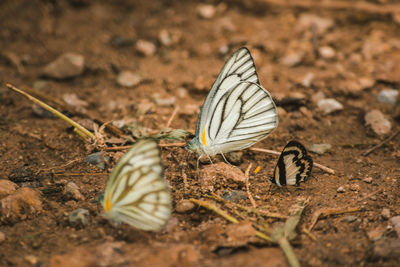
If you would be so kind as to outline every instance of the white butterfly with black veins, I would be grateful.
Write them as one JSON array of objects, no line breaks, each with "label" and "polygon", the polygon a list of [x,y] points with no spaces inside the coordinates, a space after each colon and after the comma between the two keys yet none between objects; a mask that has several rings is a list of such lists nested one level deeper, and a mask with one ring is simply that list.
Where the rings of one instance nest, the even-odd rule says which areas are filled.
[{"label": "white butterfly with black veins", "polygon": [[258,79],[254,63],[248,48],[241,48],[229,58],[213,85],[201,109],[197,124],[195,138],[187,144],[187,149],[196,151],[201,155],[213,156],[219,153],[225,153],[244,149],[267,137],[270,132],[276,128],[278,120],[276,107],[268,91],[261,86]]},{"label": "white butterfly with black veins", "polygon": [[160,152],[156,142],[152,140],[146,139],[137,142],[119,161],[114,168],[108,181],[105,192],[103,204],[107,217],[116,222],[123,222],[140,229],[145,230],[160,230],[167,222],[171,213],[171,203],[168,185],[162,177],[163,170],[161,163]]},{"label": "white butterfly with black veins", "polygon": [[304,146],[300,143],[296,141],[290,141],[284,148],[279,158],[274,172],[274,176],[271,180],[271,182],[277,184],[278,186],[287,185],[297,185],[301,182],[307,180],[311,173],[313,162],[311,156],[307,154],[307,151]]}]

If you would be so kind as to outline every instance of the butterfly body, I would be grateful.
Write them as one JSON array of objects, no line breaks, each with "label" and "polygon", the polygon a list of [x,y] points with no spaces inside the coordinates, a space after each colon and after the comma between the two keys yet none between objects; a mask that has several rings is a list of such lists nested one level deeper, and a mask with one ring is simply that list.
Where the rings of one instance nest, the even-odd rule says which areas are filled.
[{"label": "butterfly body", "polygon": [[157,230],[162,228],[169,218],[171,211],[171,202],[167,183],[162,178],[162,170],[160,154],[156,143],[151,140],[140,140],[122,157],[113,170],[106,187],[103,205],[107,217],[116,222],[123,222],[143,230]]},{"label": "butterfly body", "polygon": [[311,173],[313,162],[311,156],[308,155],[306,150],[304,146],[300,143],[296,141],[290,141],[285,147],[282,152],[279,158],[276,166],[274,172],[274,176],[271,178],[271,182],[277,184],[278,186],[289,185],[297,185],[301,182],[307,180]]},{"label": "butterfly body", "polygon": [[187,149],[195,151],[202,155],[212,156],[221,153],[225,153],[246,148],[267,137],[270,132],[276,128],[278,121],[276,107],[268,91],[263,88],[260,84],[255,69],[254,62],[247,48],[242,48],[235,52],[227,62],[213,85],[205,101],[202,105],[196,128],[196,137],[188,143]]}]

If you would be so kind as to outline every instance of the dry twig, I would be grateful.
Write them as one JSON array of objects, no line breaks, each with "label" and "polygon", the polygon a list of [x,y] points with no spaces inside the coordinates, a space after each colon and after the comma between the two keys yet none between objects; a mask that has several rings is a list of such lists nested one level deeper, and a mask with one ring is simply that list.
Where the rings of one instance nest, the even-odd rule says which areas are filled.
[{"label": "dry twig", "polygon": [[390,136],[378,144],[362,153],[361,155],[363,156],[367,156],[368,155],[375,150],[381,147],[385,144],[393,139],[400,133],[400,129],[399,129]]},{"label": "dry twig", "polygon": [[257,208],[256,203],[250,191],[249,178],[249,173],[252,166],[252,164],[250,163],[245,173],[246,179],[246,189],[248,197],[251,203],[253,208]]},{"label": "dry twig", "polygon": [[342,208],[334,208],[322,209],[318,210],[313,213],[311,223],[308,229],[310,232],[315,225],[320,217],[323,216],[336,215],[345,213],[349,213],[354,212],[361,211],[361,208],[359,207],[350,207],[344,208],[340,207]]}]

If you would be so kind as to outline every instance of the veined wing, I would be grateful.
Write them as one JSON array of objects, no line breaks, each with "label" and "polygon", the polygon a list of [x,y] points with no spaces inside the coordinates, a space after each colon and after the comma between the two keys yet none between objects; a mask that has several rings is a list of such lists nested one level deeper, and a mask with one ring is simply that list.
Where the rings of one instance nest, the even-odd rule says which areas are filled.
[{"label": "veined wing", "polygon": [[168,186],[162,177],[162,170],[160,154],[156,142],[149,140],[142,140],[137,143],[123,156],[114,169],[107,184],[103,206],[108,216],[113,220],[127,223],[135,227],[145,230],[156,230],[161,228],[167,221],[171,212],[171,204]]},{"label": "veined wing", "polygon": [[210,112],[215,109],[215,107],[218,101],[230,88],[221,88],[221,85],[227,77],[231,77],[230,80],[234,79],[238,83],[239,81],[243,81],[259,84],[259,82],[255,67],[254,62],[248,49],[246,47],[241,48],[231,56],[225,64],[219,75],[213,85],[208,95],[201,108],[201,111],[198,120],[196,130],[196,136],[200,136],[205,128],[205,125],[210,118]]},{"label": "veined wing", "polygon": [[229,84],[231,78],[227,78],[223,84],[221,84],[221,88],[228,86],[232,87],[218,102],[215,109],[211,115],[210,123],[205,128],[210,141],[209,145],[214,146],[218,146],[222,153],[246,148],[263,139],[277,126],[277,114],[275,105],[271,97],[267,91],[258,84],[247,82],[242,82]]},{"label": "veined wing", "polygon": [[296,141],[290,141],[285,147],[282,152],[279,158],[274,172],[274,177],[270,180],[279,186],[286,185],[296,185],[306,180],[310,176],[313,164],[312,158],[308,155],[306,150],[304,146],[300,143]]}]

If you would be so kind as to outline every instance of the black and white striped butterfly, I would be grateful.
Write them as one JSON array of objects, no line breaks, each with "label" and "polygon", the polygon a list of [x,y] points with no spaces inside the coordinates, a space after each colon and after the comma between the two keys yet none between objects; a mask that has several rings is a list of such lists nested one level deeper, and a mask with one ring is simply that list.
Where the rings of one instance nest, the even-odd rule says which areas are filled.
[{"label": "black and white striped butterfly", "polygon": [[271,179],[271,182],[277,184],[278,186],[287,185],[297,185],[301,182],[307,180],[311,173],[313,162],[311,156],[307,154],[307,151],[304,146],[300,143],[296,141],[290,141],[284,148],[279,158],[276,166],[274,171],[274,175]]},{"label": "black and white striped butterfly", "polygon": [[253,60],[249,51],[247,48],[241,48],[230,57],[224,66],[212,87],[201,109],[197,124],[195,138],[187,144],[187,149],[196,151],[201,155],[213,156],[219,153],[225,153],[244,149],[267,137],[270,132],[276,128],[278,121],[276,107],[268,91],[260,85]]},{"label": "black and white striped butterfly", "polygon": [[156,142],[149,139],[145,139],[137,142],[119,161],[114,168],[108,181],[105,192],[103,204],[107,217],[116,222],[123,222],[140,229],[145,230],[159,230],[165,225],[169,218],[171,213],[171,203],[168,185],[162,177],[163,170],[161,163],[160,152]]}]

